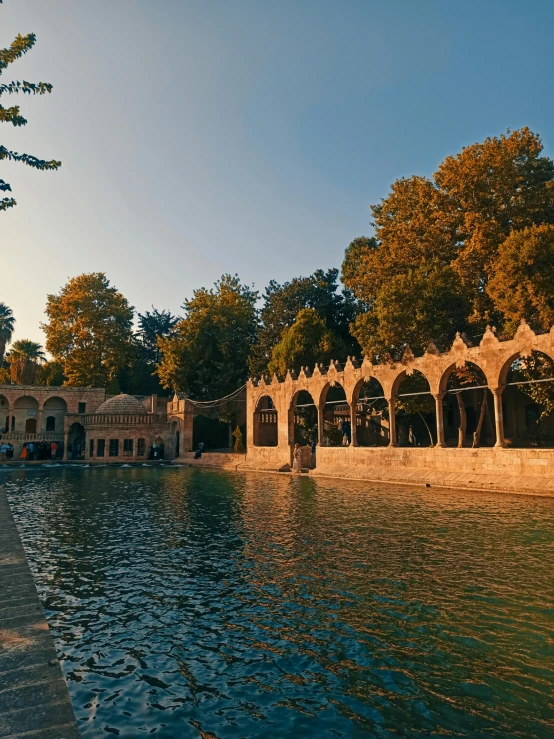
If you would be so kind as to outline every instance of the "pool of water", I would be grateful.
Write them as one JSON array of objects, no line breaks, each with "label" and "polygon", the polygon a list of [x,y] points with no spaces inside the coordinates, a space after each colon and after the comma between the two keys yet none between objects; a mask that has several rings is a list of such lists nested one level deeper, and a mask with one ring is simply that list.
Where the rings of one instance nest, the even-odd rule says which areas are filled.
[{"label": "pool of water", "polygon": [[83,736],[162,737],[217,739],[250,739],[256,737],[554,737],[554,499],[428,490],[179,468],[98,468],[13,471],[3,477],[57,647]]}]

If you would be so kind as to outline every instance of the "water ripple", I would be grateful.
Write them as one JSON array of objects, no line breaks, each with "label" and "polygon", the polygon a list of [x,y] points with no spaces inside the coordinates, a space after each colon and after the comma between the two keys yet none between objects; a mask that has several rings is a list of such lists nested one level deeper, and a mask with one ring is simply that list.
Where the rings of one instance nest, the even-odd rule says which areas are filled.
[{"label": "water ripple", "polygon": [[277,737],[554,737],[554,499],[400,489],[374,485],[178,469],[66,469],[17,471],[7,478],[6,485],[57,646],[83,736],[160,737],[234,739]]}]

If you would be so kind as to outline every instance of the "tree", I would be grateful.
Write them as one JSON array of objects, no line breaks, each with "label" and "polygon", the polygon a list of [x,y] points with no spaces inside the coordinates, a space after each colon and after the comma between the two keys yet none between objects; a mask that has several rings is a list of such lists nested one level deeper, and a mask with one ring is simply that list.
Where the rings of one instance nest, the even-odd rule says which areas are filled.
[{"label": "tree", "polygon": [[176,325],[174,336],[158,339],[162,356],[157,372],[164,387],[188,393],[196,400],[210,400],[226,396],[244,384],[248,375],[248,354],[256,336],[257,323],[256,304],[258,293],[241,284],[238,276],[223,275],[213,289],[202,288],[194,291],[193,298],[182,305],[186,316]]},{"label": "tree", "polygon": [[258,375],[268,371],[268,365],[271,360],[273,347],[280,342],[283,330],[292,325],[300,311],[305,308],[315,309],[328,328],[343,340],[346,353],[354,354],[359,351],[359,347],[349,331],[349,326],[356,314],[357,304],[351,291],[347,289],[343,291],[339,289],[337,269],[318,270],[308,277],[298,277],[281,285],[272,280],[266,289],[264,296],[264,305],[261,311],[261,321],[256,342],[253,347],[249,361],[250,374]]},{"label": "tree", "polygon": [[465,331],[470,311],[470,301],[454,269],[449,266],[442,266],[438,261],[424,262],[418,267],[390,278],[387,283],[380,287],[369,311],[359,315],[353,325],[353,332],[360,344],[365,355],[376,360],[400,359],[408,344],[414,352],[422,353],[431,341],[445,348],[454,340],[457,331]]},{"label": "tree", "polygon": [[0,365],[4,357],[6,347],[10,342],[12,338],[15,324],[15,318],[12,309],[8,307],[5,303],[0,302]]},{"label": "tree", "polygon": [[[32,33],[25,36],[19,35],[15,38],[9,48],[0,50],[0,75],[12,63],[28,52],[34,45],[36,41],[36,35]],[[61,162],[56,160],[43,160],[27,154],[21,154],[9,150],[0,144],[0,161],[5,160],[17,161],[39,170],[56,170],[61,166]],[[36,83],[14,81],[7,84],[0,84],[0,96],[4,94],[35,94],[42,95],[51,92],[53,88],[51,84],[42,82]],[[20,106],[5,107],[0,104],[0,122],[7,122],[16,127],[26,125],[27,121],[20,113]],[[0,212],[16,205],[16,200],[10,197],[0,198]],[[11,192],[11,186],[0,178],[0,191]]]},{"label": "tree", "polygon": [[132,326],[134,310],[125,297],[112,286],[104,273],[89,273],[70,279],[58,295],[48,295],[46,313],[50,322],[41,325],[47,337],[46,348],[60,364],[67,379],[67,385],[89,387],[111,387],[114,391],[118,390],[117,381],[118,372],[133,361],[136,351],[133,341]]},{"label": "tree", "polygon": [[282,376],[286,375],[288,369],[299,370],[301,366],[307,366],[312,370],[316,362],[328,363],[332,359],[345,354],[345,348],[341,339],[328,328],[325,322],[314,308],[305,308],[299,312],[293,324],[284,328],[280,342],[274,346],[268,369],[271,374],[276,373]]},{"label": "tree", "polygon": [[548,332],[554,323],[554,226],[546,224],[513,231],[500,246],[493,276],[487,285],[487,292],[503,316],[505,331],[514,332],[523,318],[537,330]]},{"label": "tree", "polygon": [[10,366],[10,375],[12,383],[24,385],[34,385],[39,365],[45,361],[45,356],[41,345],[28,339],[17,340],[12,346],[10,352],[7,357],[7,361]]},{"label": "tree", "polygon": [[170,311],[166,310],[159,311],[152,306],[152,312],[146,311],[145,314],[138,314],[138,319],[139,329],[137,333],[137,339],[139,344],[141,357],[149,364],[155,365],[160,362],[161,353],[157,339],[168,337],[172,335],[176,326],[181,319],[177,316],[172,315]]},{"label": "tree", "polygon": [[454,268],[471,299],[470,322],[482,329],[490,321],[497,323],[501,316],[487,290],[487,283],[494,274],[500,246],[513,231],[540,224],[554,224],[554,161],[541,155],[542,147],[540,137],[526,128],[465,147],[458,155],[446,157],[431,180],[420,177],[399,180],[392,184],[390,195],[372,208],[375,231],[375,239],[356,239],[347,250],[343,267],[343,280],[367,309],[371,310],[379,290],[393,278],[417,268],[423,259]]}]

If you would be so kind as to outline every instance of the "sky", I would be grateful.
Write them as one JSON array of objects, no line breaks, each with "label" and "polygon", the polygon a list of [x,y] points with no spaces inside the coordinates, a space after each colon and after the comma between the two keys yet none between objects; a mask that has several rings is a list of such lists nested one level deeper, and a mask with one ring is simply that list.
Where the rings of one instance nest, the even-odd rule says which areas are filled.
[{"label": "sky", "polygon": [[0,7],[0,47],[6,47],[17,33],[38,35],[34,49],[3,72],[0,83],[16,79],[52,82],[52,95],[2,99],[4,105],[19,103],[29,122],[24,129],[2,123],[0,143],[9,149],[63,162],[58,172],[39,172],[20,164],[2,162],[0,176],[11,184],[18,206],[0,214],[0,300],[12,307],[17,321],[14,339],[28,338],[44,344],[41,328],[47,294],[57,293],[71,276],[102,270],[138,311],[167,308],[176,313],[197,287],[210,286],[224,273],[238,273],[242,281],[262,291],[271,278],[282,282],[319,268],[340,267],[345,249],[354,237],[372,234],[370,205],[385,197],[394,179],[415,174],[430,176],[444,157],[473,143],[526,125],[541,134],[547,156],[554,156],[554,98],[552,94],[554,3],[549,0],[466,0],[457,3],[440,0],[129,0],[5,0]]}]

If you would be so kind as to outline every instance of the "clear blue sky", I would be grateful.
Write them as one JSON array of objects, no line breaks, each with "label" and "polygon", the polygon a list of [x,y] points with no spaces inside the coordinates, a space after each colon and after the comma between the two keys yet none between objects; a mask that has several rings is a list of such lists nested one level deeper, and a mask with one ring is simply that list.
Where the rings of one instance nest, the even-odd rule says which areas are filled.
[{"label": "clear blue sky", "polygon": [[45,341],[40,329],[47,292],[57,292],[69,277],[88,271],[103,271],[140,312],[153,305],[175,311],[197,286],[209,286],[224,272],[235,273],[261,290],[271,278],[283,281],[321,267],[340,266],[344,249],[355,236],[371,233],[369,205],[385,196],[393,179],[416,173],[429,176],[444,157],[480,139],[526,125],[542,135],[547,155],[554,155],[554,98],[552,94],[554,3],[549,0],[466,0],[457,3],[444,0],[272,0],[6,0],[0,8],[0,44],[5,47],[17,33],[37,33],[36,48],[2,74],[2,83],[14,78],[53,82],[55,91],[49,97],[19,100],[29,123],[24,130],[1,124],[1,143],[18,151],[64,161],[58,173],[41,173],[18,164],[2,164],[0,177],[12,183],[18,207],[0,215],[0,299],[11,305],[17,317],[16,337]]}]

